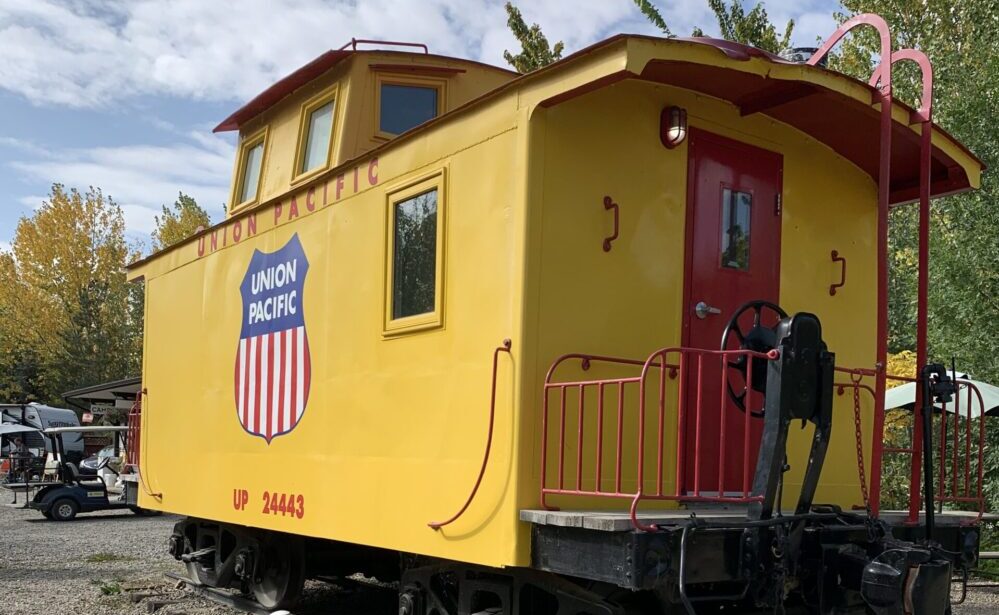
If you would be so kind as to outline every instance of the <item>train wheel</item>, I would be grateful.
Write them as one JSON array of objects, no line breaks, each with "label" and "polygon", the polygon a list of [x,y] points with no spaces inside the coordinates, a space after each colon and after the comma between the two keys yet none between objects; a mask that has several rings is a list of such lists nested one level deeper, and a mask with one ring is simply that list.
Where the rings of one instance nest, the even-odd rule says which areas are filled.
[{"label": "train wheel", "polygon": [[208,571],[200,562],[193,561],[185,563],[189,579],[196,581],[202,585],[213,587],[215,586],[215,575]]},{"label": "train wheel", "polygon": [[295,605],[301,594],[305,578],[305,566],[303,542],[299,539],[290,539],[286,535],[279,538],[271,536],[261,546],[257,568],[257,574],[249,585],[256,601],[267,610],[286,609]]}]

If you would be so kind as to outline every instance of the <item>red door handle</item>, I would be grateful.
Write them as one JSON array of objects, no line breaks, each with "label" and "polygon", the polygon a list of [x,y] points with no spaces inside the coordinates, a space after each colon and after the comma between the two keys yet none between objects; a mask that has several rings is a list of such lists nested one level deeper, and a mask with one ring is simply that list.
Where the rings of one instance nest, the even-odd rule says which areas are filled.
[{"label": "red door handle", "polygon": [[613,201],[610,196],[604,196],[603,203],[605,210],[613,210],[613,233],[603,240],[603,250],[608,253],[612,247],[612,242],[618,238],[619,234],[619,207],[617,203]]},{"label": "red door handle", "polygon": [[837,289],[843,287],[846,282],[846,258],[840,256],[837,250],[832,250],[831,255],[833,263],[840,262],[842,266],[841,269],[841,275],[839,283],[830,284],[829,293],[831,296],[835,296],[837,292]]}]

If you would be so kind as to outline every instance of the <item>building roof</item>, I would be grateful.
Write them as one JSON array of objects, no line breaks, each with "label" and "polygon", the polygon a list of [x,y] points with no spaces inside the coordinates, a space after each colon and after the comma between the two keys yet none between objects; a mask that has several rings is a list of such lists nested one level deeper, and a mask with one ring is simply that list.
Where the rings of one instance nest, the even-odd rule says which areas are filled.
[{"label": "building roof", "polygon": [[85,387],[64,393],[63,398],[71,402],[80,401],[88,403],[114,402],[120,399],[134,401],[141,387],[141,377],[134,377]]}]

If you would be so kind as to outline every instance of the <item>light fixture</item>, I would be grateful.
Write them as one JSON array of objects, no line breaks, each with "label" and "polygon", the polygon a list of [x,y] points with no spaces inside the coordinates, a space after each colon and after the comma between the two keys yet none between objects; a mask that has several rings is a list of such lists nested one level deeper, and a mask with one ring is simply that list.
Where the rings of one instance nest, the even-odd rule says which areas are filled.
[{"label": "light fixture", "polygon": [[675,106],[671,106],[663,109],[660,118],[660,138],[662,143],[667,149],[671,149],[683,142],[687,134],[687,113],[685,109]]}]

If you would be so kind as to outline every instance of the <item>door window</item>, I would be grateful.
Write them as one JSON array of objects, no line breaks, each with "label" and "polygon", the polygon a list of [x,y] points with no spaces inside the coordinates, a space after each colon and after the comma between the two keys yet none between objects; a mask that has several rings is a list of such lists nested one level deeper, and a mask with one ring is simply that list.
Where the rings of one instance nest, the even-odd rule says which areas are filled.
[{"label": "door window", "polygon": [[749,271],[752,198],[750,193],[731,190],[725,187],[722,194],[721,254],[720,267],[744,271]]}]

